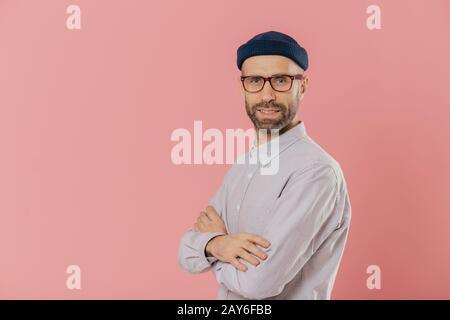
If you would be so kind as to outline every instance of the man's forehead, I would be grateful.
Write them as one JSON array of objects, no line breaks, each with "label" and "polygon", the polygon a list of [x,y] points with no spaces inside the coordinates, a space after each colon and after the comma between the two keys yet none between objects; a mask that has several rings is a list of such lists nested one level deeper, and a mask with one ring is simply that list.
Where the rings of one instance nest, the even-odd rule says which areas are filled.
[{"label": "man's forehead", "polygon": [[294,61],[289,58],[283,56],[277,55],[260,55],[247,58],[244,62],[241,69],[242,74],[256,74],[264,76],[269,76],[275,74],[285,73],[287,74],[302,73],[303,71]]}]

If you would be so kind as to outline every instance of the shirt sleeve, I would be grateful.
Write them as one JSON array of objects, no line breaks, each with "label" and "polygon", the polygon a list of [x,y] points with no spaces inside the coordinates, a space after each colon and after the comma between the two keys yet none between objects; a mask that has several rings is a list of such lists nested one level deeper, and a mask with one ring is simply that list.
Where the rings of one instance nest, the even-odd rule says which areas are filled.
[{"label": "shirt sleeve", "polygon": [[272,209],[271,218],[261,236],[267,239],[272,245],[268,248],[260,248],[268,254],[267,260],[263,260],[257,267],[240,258],[240,262],[247,266],[247,272],[240,271],[230,264],[219,261],[214,265],[213,272],[217,281],[225,286],[230,290],[248,299],[262,299],[278,295],[283,291],[284,287],[299,272],[321,244],[331,233],[339,227],[340,213],[336,205],[338,194],[338,187],[337,178],[331,165],[317,163],[304,170],[293,174],[289,179],[284,189]]},{"label": "shirt sleeve", "polygon": [[[186,271],[192,273],[199,273],[207,271],[210,269],[212,264],[218,260],[216,257],[207,257],[205,251],[207,243],[216,236],[226,234],[222,232],[197,232],[191,229],[189,229],[181,238],[179,246],[178,261],[180,266]],[[226,214],[226,201],[227,195],[226,174],[221,186],[207,204],[213,206],[216,211],[223,220],[226,221],[224,218]]]}]

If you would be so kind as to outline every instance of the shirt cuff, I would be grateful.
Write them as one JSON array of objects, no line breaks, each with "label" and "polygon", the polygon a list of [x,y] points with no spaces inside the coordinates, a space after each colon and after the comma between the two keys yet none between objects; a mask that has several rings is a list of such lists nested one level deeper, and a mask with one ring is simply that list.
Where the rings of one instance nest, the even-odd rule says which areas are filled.
[{"label": "shirt cuff", "polygon": [[199,252],[198,253],[202,264],[206,266],[211,264],[218,260],[216,257],[207,257],[205,251],[207,243],[212,239],[217,236],[221,235],[225,235],[227,233],[221,232],[202,232],[204,233],[200,233],[200,235],[198,238],[196,246],[199,250]]}]

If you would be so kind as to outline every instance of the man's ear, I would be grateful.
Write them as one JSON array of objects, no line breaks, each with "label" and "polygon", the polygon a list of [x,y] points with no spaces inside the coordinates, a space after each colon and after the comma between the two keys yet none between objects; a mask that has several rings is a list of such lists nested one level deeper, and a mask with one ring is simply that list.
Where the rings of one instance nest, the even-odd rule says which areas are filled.
[{"label": "man's ear", "polygon": [[298,92],[299,98],[300,100],[303,97],[306,91],[308,84],[309,79],[308,77],[304,77],[306,78],[304,79],[300,82],[300,87]]},{"label": "man's ear", "polygon": [[297,97],[298,101],[300,101],[302,100],[306,90],[307,82],[308,81],[306,77],[305,79],[300,81],[297,93]]},{"label": "man's ear", "polygon": [[240,76],[241,78],[240,74],[237,78],[237,83],[238,87],[240,90],[242,98],[245,98],[245,90],[243,88],[242,82]]}]

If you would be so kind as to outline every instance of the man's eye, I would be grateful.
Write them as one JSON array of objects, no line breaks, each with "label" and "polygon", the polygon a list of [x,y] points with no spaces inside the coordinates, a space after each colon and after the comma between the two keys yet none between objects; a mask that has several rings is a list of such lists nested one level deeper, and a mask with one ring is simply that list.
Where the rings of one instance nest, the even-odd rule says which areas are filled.
[{"label": "man's eye", "polygon": [[253,77],[249,79],[249,82],[253,84],[256,84],[260,82],[261,80],[262,79],[257,77]]},{"label": "man's eye", "polygon": [[278,84],[285,84],[287,81],[285,77],[277,77],[276,79],[275,77],[275,82]]}]

